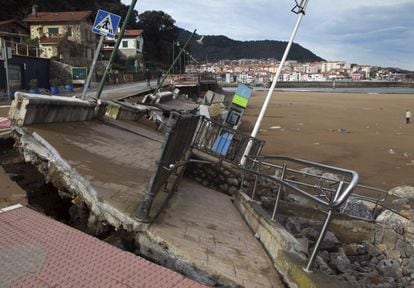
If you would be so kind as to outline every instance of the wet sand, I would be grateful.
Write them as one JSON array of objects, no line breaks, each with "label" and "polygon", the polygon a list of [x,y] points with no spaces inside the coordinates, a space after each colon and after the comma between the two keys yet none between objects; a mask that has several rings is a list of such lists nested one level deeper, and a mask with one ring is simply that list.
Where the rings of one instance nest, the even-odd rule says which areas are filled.
[{"label": "wet sand", "polygon": [[[405,112],[408,107],[414,113],[414,95],[402,94],[371,94],[327,93],[275,92],[261,126],[258,138],[266,140],[263,155],[286,155],[355,170],[360,173],[360,183],[373,186],[387,190],[400,185],[414,185],[414,123],[405,125]],[[251,99],[244,118],[243,131],[251,131],[267,92],[256,92]]]}]

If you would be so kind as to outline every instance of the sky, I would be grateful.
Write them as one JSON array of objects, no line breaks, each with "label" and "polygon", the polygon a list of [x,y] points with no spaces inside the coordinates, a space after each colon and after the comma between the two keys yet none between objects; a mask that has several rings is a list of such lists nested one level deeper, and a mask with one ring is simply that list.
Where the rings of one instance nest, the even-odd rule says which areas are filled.
[{"label": "sky", "polygon": [[[295,40],[299,44],[326,60],[342,60],[353,63],[390,67],[397,67],[414,71],[414,0],[371,0],[367,1],[355,0],[309,0],[309,4]],[[161,10],[172,16],[176,21],[177,26],[190,31],[197,29],[197,35],[224,35],[235,40],[273,40],[288,41],[295,25],[298,16],[290,11],[295,5],[295,0],[206,0],[202,1],[186,0],[139,0],[134,8],[140,13],[150,10]],[[130,4],[132,0],[120,0],[126,4]]]}]

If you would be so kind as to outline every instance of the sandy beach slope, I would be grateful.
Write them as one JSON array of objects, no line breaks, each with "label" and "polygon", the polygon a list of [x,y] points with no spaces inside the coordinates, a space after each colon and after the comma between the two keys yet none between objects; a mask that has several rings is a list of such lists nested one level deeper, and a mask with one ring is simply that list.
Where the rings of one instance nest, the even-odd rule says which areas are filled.
[{"label": "sandy beach slope", "polygon": [[[409,108],[414,114],[414,95],[402,94],[364,94],[330,93],[284,92],[275,92],[268,110],[262,124],[258,137],[266,141],[263,155],[287,155],[327,164],[355,170],[360,173],[361,183],[385,189],[389,189],[403,184],[414,186],[414,123],[407,125],[405,121],[405,111]],[[244,118],[243,131],[251,130],[262,105],[266,92],[255,92],[250,102]]]}]

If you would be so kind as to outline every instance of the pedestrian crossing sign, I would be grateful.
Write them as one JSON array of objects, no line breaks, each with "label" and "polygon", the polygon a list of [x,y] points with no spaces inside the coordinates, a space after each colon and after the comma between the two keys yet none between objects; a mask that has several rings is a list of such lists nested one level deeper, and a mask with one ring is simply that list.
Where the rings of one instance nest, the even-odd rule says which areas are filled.
[{"label": "pedestrian crossing sign", "polygon": [[99,9],[97,14],[95,20],[92,30],[92,32],[93,32],[100,35],[111,38],[114,38],[117,31],[117,29],[119,25],[121,17],[118,15],[113,14],[109,12]]}]

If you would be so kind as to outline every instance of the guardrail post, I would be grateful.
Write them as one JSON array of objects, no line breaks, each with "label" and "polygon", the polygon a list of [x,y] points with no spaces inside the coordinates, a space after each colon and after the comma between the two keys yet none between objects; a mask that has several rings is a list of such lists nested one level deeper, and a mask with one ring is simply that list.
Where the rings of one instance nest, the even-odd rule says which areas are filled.
[{"label": "guardrail post", "polygon": [[257,184],[258,180],[261,167],[261,162],[259,162],[258,167],[258,171],[257,169],[258,174],[257,175],[256,173],[255,180],[252,193],[251,199],[254,200],[255,192],[256,192]]},{"label": "guardrail post", "polygon": [[[332,205],[329,209],[328,214],[325,220],[319,236],[307,265],[304,269],[304,271],[308,273],[313,271],[310,269],[313,265],[315,260],[321,244],[327,232],[327,229],[330,223],[332,217],[333,209]],[[339,184],[335,194],[334,198],[331,202],[331,204],[335,202],[339,195],[342,189],[344,183],[342,180]]]},{"label": "guardrail post", "polygon": [[[274,221],[275,219],[277,209],[280,198],[281,190],[282,190],[282,186],[283,185],[279,184],[278,190],[275,203],[273,212],[271,220]],[[281,175],[281,180],[283,181],[284,179],[287,166],[286,162],[285,164],[284,162]]]}]

